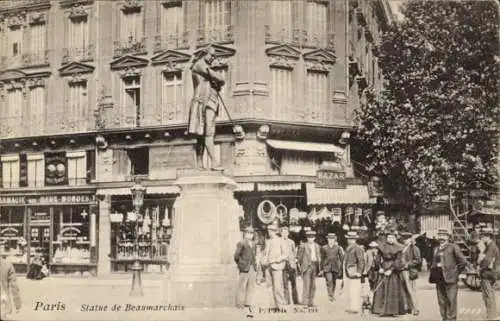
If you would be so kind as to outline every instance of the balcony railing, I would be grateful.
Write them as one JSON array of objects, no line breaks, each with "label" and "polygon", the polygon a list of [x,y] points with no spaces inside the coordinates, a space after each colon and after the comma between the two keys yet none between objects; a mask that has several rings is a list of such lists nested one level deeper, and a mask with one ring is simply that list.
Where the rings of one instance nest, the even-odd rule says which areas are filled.
[{"label": "balcony railing", "polygon": [[72,62],[81,62],[92,61],[94,58],[94,45],[92,44],[88,44],[88,45],[78,48],[63,48],[62,64],[66,64]]},{"label": "balcony railing", "polygon": [[155,36],[155,44],[154,51],[157,52],[173,49],[184,49],[190,47],[188,42],[189,38],[188,36],[188,32],[184,32],[182,33],[172,33],[164,35],[165,34],[160,34]]},{"label": "balcony railing", "polygon": [[116,57],[122,56],[128,54],[146,54],[146,37],[136,40],[131,37],[126,40],[119,40],[114,42],[114,47],[113,56]]},{"label": "balcony railing", "polygon": [[49,56],[49,50],[43,50],[41,51],[33,52],[29,52],[14,56],[1,56],[0,61],[1,69],[8,69],[29,67],[46,66],[50,65]]},{"label": "balcony railing", "polygon": [[198,34],[197,43],[198,45],[202,45],[210,43],[230,43],[234,42],[234,27],[230,25],[226,25],[228,26],[223,26],[215,28],[210,28],[202,29],[198,30]]},{"label": "balcony railing", "polygon": [[292,44],[298,46],[316,48],[327,48],[333,50],[335,43],[335,37],[333,33],[323,33],[311,32],[307,30],[293,29],[284,28],[274,29],[270,26],[266,24],[265,38],[267,43],[282,44]]},{"label": "balcony railing", "polygon": [[71,113],[58,111],[56,112],[51,112],[47,113],[46,118],[46,123],[45,130],[42,132],[45,134],[55,134],[68,133],[83,132],[88,131],[91,127],[85,116],[79,115],[71,115]]}]

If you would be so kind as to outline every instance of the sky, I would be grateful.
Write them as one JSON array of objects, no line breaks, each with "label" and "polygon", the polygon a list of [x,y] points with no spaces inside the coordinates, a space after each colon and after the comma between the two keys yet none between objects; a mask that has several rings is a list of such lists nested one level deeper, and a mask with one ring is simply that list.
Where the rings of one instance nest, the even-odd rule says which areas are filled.
[{"label": "sky", "polygon": [[404,0],[389,0],[389,5],[390,5],[394,15],[395,15],[396,18],[401,19],[402,17],[402,16],[399,10],[399,6],[406,1]]}]

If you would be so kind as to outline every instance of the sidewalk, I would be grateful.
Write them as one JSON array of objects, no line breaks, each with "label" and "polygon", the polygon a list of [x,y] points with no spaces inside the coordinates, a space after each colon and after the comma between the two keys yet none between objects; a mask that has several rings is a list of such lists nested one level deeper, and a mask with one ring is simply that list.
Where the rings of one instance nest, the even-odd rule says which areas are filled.
[{"label": "sidewalk", "polygon": [[[130,307],[164,305],[179,306],[181,302],[165,302],[162,283],[164,278],[143,280],[144,297],[129,297],[131,278],[91,278],[87,279],[50,277],[43,280],[35,281],[19,278],[18,280],[22,295],[23,307],[21,313],[15,316],[15,320],[169,320],[246,320],[245,313],[234,308],[206,309],[185,307],[184,311],[130,311]],[[269,313],[268,309],[272,304],[272,296],[271,289],[264,285],[258,285],[256,292],[255,320],[362,320],[361,315],[352,315],[345,313],[347,298],[345,293],[338,292],[336,301],[332,303],[328,301],[323,277],[318,278],[316,284],[317,289],[315,302],[318,307],[316,311],[305,311],[298,307],[289,306],[287,313]],[[418,282],[418,296],[421,313],[418,317],[408,315],[397,320],[440,320],[434,286],[427,283],[427,275],[422,275]],[[483,318],[481,293],[460,288],[459,293],[459,302],[460,320],[479,320]],[[364,319],[389,321],[390,320],[368,315]],[[301,288],[302,282],[300,278],[297,280],[299,297],[303,294]],[[115,304],[121,306],[122,311],[110,311]],[[108,311],[89,311],[97,308],[102,309],[107,306]],[[83,313],[82,308],[87,311]],[[124,311],[128,307],[129,311]]]}]

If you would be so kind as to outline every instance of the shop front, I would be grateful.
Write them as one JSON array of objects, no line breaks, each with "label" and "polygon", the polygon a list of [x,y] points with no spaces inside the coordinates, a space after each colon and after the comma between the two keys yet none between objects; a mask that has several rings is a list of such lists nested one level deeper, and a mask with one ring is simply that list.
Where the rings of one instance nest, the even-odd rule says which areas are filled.
[{"label": "shop front", "polygon": [[20,195],[0,195],[0,242],[8,254],[7,259],[13,263],[17,273],[26,273],[29,265],[37,254],[41,256],[52,274],[95,275],[97,271],[98,246],[98,210],[94,192],[88,191],[74,193],[52,193],[46,196],[41,193]]},{"label": "shop front", "polygon": [[101,251],[109,262],[100,266],[100,273],[114,273],[129,272],[130,266],[135,262],[135,250],[136,242],[139,249],[139,258],[145,273],[160,273],[165,272],[168,266],[167,254],[173,227],[171,223],[173,219],[174,211],[173,207],[178,190],[176,186],[147,186],[141,213],[135,213],[133,206],[130,188],[99,189],[98,194],[102,199],[101,203],[106,204],[100,208],[107,213],[107,219],[100,222],[108,226],[101,231],[110,231],[106,234],[101,233],[101,237],[108,239],[101,243]]}]

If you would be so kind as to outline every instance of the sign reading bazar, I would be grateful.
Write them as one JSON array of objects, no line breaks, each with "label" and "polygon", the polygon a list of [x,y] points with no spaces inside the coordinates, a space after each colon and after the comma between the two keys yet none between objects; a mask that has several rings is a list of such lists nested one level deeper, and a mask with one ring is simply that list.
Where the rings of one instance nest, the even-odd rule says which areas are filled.
[{"label": "sign reading bazar", "polygon": [[95,195],[51,195],[49,196],[0,196],[0,204],[38,204],[64,204],[87,203],[95,203]]},{"label": "sign reading bazar", "polygon": [[316,174],[317,174],[316,188],[333,189],[339,189],[346,188],[346,181],[345,183],[346,174],[345,170],[341,164],[337,163],[326,163],[321,165]]}]

